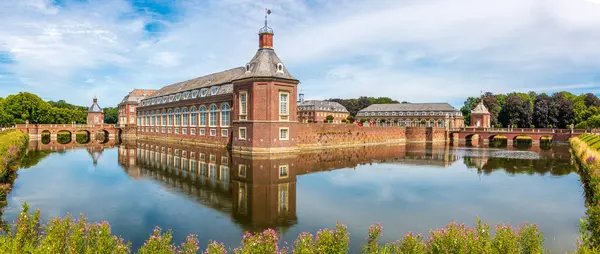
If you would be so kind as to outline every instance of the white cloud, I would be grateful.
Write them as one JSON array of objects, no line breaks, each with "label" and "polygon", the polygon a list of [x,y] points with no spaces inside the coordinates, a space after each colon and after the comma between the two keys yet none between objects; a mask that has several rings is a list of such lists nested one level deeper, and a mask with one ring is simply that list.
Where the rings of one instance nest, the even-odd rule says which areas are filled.
[{"label": "white cloud", "polygon": [[[352,97],[361,95],[388,96],[407,101],[459,101],[482,90],[505,92],[525,89],[540,90],[556,87],[577,88],[577,84],[590,84],[590,89],[599,82],[593,77],[600,65],[600,51],[596,50],[600,37],[600,5],[595,4],[596,0],[518,0],[496,1],[459,0],[403,1],[304,1],[300,0],[268,1],[233,0],[219,1],[182,1],[174,4],[174,18],[166,18],[148,10],[140,11],[124,0],[93,1],[87,2],[68,1],[60,7],[47,0],[0,1],[0,9],[12,11],[0,14],[0,52],[8,51],[15,62],[7,65],[3,75],[11,75],[21,83],[2,90],[1,97],[22,89],[37,93],[48,99],[63,99],[80,104],[88,104],[89,98],[83,97],[96,93],[105,106],[115,105],[132,88],[157,88],[175,82],[242,65],[250,59],[256,49],[256,31],[262,24],[264,6],[273,9],[269,24],[276,30],[275,45],[277,52],[293,74],[302,81],[301,87],[309,98]],[[161,30],[149,34],[144,28],[149,23],[160,23]]]}]

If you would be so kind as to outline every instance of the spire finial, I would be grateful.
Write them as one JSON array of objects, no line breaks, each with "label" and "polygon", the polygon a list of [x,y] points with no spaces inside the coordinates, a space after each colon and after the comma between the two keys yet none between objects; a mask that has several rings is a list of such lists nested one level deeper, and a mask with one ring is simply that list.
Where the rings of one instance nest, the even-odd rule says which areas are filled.
[{"label": "spire finial", "polygon": [[269,26],[268,25],[268,15],[272,14],[271,13],[271,10],[267,8],[265,8],[265,27]]}]

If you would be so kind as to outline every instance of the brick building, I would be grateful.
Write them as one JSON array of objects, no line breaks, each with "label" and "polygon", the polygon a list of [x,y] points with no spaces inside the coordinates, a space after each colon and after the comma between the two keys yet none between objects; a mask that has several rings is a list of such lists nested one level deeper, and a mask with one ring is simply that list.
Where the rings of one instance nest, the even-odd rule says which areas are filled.
[{"label": "brick building", "polygon": [[490,113],[483,103],[483,101],[480,101],[477,105],[471,112],[470,121],[470,125],[473,127],[482,127],[487,128],[491,127],[491,124]]},{"label": "brick building", "polygon": [[447,103],[403,103],[401,104],[374,104],[358,112],[356,118],[358,121],[366,123],[373,126],[401,126],[424,127],[453,128],[457,128],[464,127],[464,119],[462,113]]},{"label": "brick building", "polygon": [[[298,105],[298,121],[302,123],[318,123],[326,122],[327,116],[331,115],[334,119],[330,122],[338,124],[342,123],[348,118],[349,114],[348,110],[343,106],[336,102],[313,100],[309,100],[305,101],[301,99]],[[302,97],[303,93],[299,95]]]},{"label": "brick building", "polygon": [[102,108],[98,105],[96,96],[93,99],[93,104],[88,108],[87,117],[87,124],[103,124],[104,122],[104,114]]},{"label": "brick building", "polygon": [[166,86],[141,101],[137,109],[137,135],[143,137],[158,137],[182,140],[198,140],[205,144],[228,145],[235,151],[246,153],[271,152],[294,148],[296,144],[291,137],[294,125],[297,121],[296,107],[297,103],[296,94],[299,81],[292,76],[276,54],[273,47],[273,31],[265,22],[265,26],[259,30],[259,48],[252,59],[244,66],[223,71]]},{"label": "brick building", "polygon": [[118,124],[122,126],[125,125],[136,125],[136,110],[138,105],[141,100],[146,98],[150,96],[156,92],[156,90],[139,89],[135,89],[126,95],[118,106]]}]

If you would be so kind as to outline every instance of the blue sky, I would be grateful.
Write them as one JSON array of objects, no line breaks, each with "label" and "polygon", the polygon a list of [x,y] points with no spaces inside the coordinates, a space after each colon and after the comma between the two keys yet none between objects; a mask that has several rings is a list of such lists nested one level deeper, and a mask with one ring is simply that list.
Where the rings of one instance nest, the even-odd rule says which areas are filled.
[{"label": "blue sky", "polygon": [[79,0],[1,0],[0,5],[0,97],[23,91],[33,92],[48,100],[64,99],[72,103],[87,105],[95,94],[102,106],[114,106],[133,88],[158,88],[176,82],[243,65],[252,58],[257,48],[257,32],[263,23],[264,8],[271,8],[270,25],[275,31],[275,49],[291,73],[302,82],[300,86],[307,99],[324,99],[333,97],[388,96],[401,101],[420,102],[448,102],[459,107],[467,96],[478,96],[480,90],[502,93],[514,91],[552,92],[566,90],[576,93],[590,92],[597,93],[600,87],[600,0],[395,0],[391,1],[331,0]]}]

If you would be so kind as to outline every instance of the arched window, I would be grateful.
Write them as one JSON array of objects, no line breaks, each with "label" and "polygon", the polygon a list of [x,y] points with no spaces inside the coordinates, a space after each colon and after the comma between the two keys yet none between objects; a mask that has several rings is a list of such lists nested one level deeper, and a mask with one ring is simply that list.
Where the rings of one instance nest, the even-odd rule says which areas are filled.
[{"label": "arched window", "polygon": [[405,126],[410,127],[411,125],[411,121],[412,120],[408,119],[404,122],[406,122]]},{"label": "arched window", "polygon": [[439,128],[444,127],[444,121],[442,120],[438,120],[438,126],[436,127],[441,127]]},{"label": "arched window", "polygon": [[180,109],[178,108],[176,108],[174,112],[175,116],[175,126],[179,126],[181,122],[181,118]]},{"label": "arched window", "polygon": [[429,127],[435,127],[435,123],[434,120],[430,120],[429,125]]},{"label": "arched window", "polygon": [[189,125],[193,126],[196,126],[197,124],[197,114],[196,107],[192,107],[190,110],[190,116],[191,124]]},{"label": "arched window", "polygon": [[165,126],[167,122],[167,116],[166,111],[164,108],[162,111],[162,126]]},{"label": "arched window", "polygon": [[206,124],[206,117],[207,119],[206,112],[206,108],[203,104],[200,108],[199,112],[200,116],[200,121],[199,125],[201,126],[205,126]]},{"label": "arched window", "polygon": [[137,113],[136,122],[138,126],[141,126],[141,118],[139,114],[139,112]]},{"label": "arched window", "polygon": [[181,125],[183,126],[187,126],[188,124],[188,113],[187,108],[182,108],[182,121]]},{"label": "arched window", "polygon": [[412,124],[413,127],[418,127],[419,125],[419,121],[417,119],[413,119],[412,122],[413,126]]},{"label": "arched window", "polygon": [[172,109],[168,109],[168,126],[173,126],[173,111]]},{"label": "arched window", "polygon": [[228,126],[230,121],[230,108],[228,103],[223,103],[221,106],[221,126]]},{"label": "arched window", "polygon": [[214,104],[213,103],[210,107],[210,113],[209,126],[216,126],[217,124],[217,106]]}]

